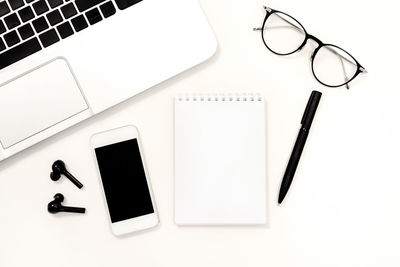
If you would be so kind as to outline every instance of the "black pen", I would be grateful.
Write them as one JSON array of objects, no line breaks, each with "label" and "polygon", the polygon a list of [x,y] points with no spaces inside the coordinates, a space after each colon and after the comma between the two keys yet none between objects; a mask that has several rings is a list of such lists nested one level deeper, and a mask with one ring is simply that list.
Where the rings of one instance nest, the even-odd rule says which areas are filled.
[{"label": "black pen", "polygon": [[289,189],[296,171],[297,166],[299,162],[304,146],[306,142],[311,125],[319,103],[322,93],[317,91],[312,91],[312,92],[307,105],[301,121],[301,127],[294,147],[291,155],[281,184],[278,201],[279,205],[283,201]]}]

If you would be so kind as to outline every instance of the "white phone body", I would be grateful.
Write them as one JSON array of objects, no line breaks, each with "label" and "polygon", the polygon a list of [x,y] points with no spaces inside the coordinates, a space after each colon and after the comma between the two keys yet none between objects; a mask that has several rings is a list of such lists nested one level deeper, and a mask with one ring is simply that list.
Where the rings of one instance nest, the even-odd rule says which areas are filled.
[{"label": "white phone body", "polygon": [[[138,131],[135,126],[130,125],[94,134],[91,138],[91,145],[93,154],[97,168],[97,171],[102,189],[104,198],[108,213],[109,220],[113,234],[118,236],[154,227],[159,224],[159,220],[147,170],[145,164],[143,153]],[[120,199],[120,192],[113,192],[113,188],[109,188],[109,182],[114,183],[115,189],[122,185],[116,183],[125,183],[126,179],[136,179],[145,179],[148,188],[148,192],[143,188],[145,197],[149,208],[150,203],[147,196],[149,192],[152,207],[154,212],[129,218],[115,221],[115,202],[109,192],[118,193],[118,197],[113,198]],[[115,159],[115,152],[108,152],[103,150],[112,148],[116,145],[130,144],[136,139],[145,177],[143,178],[140,174],[136,175],[123,175],[124,179],[118,180],[118,177],[112,177],[112,179],[104,180],[106,175],[111,176],[106,171],[110,172],[115,165],[110,167],[105,165],[114,164],[109,162],[114,160],[105,161],[109,155],[105,153],[113,154]],[[123,212],[129,212],[129,210],[134,210],[136,205],[142,205],[139,200],[134,203],[128,203],[134,195],[130,193],[126,195],[127,201],[123,203],[125,207]],[[133,162],[137,156],[136,149],[133,148],[132,157]],[[122,159],[129,158],[130,155],[125,153]],[[132,192],[137,189],[132,188]],[[110,211],[110,206],[114,209]],[[124,148],[124,151],[130,150]],[[117,208],[122,208],[122,206]]]}]

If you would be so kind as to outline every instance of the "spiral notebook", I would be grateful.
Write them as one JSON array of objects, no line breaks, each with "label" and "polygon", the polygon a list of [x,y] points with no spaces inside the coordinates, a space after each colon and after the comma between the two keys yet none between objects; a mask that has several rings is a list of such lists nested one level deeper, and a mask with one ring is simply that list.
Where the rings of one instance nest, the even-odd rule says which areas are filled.
[{"label": "spiral notebook", "polygon": [[267,198],[266,177],[266,163],[265,106],[263,98],[258,95],[201,95],[197,96],[176,96],[175,101],[175,223],[179,225],[234,225],[265,224],[267,220],[267,213],[266,202]]}]

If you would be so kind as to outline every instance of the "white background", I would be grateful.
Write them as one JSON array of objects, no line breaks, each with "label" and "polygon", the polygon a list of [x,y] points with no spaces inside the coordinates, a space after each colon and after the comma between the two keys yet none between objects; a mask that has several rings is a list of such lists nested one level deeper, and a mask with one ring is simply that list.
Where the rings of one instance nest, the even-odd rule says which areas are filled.
[{"label": "white background", "polygon": [[[399,40],[399,17],[400,3],[396,0],[371,1],[353,0],[320,1],[314,0],[298,1],[199,0],[219,42],[218,51],[212,59],[93,118],[29,149],[0,164],[0,266],[255,266],[400,266],[399,246],[400,236],[400,188],[399,161],[400,135]],[[267,143],[268,167],[268,225],[264,227],[178,227],[173,222],[173,96],[179,93],[224,92],[248,92],[262,92],[267,101],[268,119]],[[111,234],[107,221],[107,216],[89,145],[89,138],[93,133],[128,124],[134,124],[139,128],[161,221],[158,229],[117,239]],[[291,14],[301,22],[309,32],[325,42],[339,45],[354,55],[369,72],[352,82],[350,90],[325,88],[314,80],[311,73],[309,58],[314,45],[311,41],[301,52],[289,57],[278,57],[269,52],[262,43],[260,34],[252,31],[253,27],[260,26],[265,14],[262,4]],[[312,89],[322,91],[323,95],[311,132],[291,189],[282,206],[276,205],[280,182],[300,125],[301,116]],[[57,158],[64,159],[72,173],[84,183],[84,189],[78,190],[65,178],[56,184],[49,179],[50,166]],[[55,216],[47,213],[46,206],[56,192],[61,192],[66,196],[65,205],[87,207],[87,215],[66,214]]]}]

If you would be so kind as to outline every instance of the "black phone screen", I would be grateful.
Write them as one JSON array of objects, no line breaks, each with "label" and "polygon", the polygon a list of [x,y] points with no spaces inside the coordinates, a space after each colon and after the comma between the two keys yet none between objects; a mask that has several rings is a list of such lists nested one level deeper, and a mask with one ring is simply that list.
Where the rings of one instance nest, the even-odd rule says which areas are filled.
[{"label": "black phone screen", "polygon": [[141,156],[137,139],[133,139],[101,147],[95,148],[95,152],[105,193],[107,203],[112,223],[121,221],[137,217],[148,214],[154,213],[154,210]]}]

